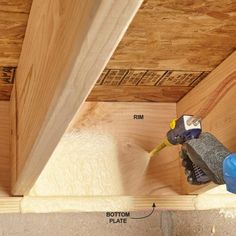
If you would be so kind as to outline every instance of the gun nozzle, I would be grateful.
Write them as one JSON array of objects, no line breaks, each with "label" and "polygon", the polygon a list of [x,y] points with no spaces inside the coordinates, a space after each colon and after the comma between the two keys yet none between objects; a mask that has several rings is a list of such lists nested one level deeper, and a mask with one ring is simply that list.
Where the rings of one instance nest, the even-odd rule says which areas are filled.
[{"label": "gun nozzle", "polygon": [[150,155],[150,157],[152,157],[156,155],[163,149],[167,146],[170,146],[171,145],[167,139],[165,139],[162,143],[158,145],[149,153]]}]

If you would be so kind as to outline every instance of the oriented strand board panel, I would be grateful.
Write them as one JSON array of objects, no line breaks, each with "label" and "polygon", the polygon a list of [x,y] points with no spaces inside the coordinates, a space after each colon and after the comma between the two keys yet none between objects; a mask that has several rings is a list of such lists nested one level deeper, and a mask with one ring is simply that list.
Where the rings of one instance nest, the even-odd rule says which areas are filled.
[{"label": "oriented strand board panel", "polygon": [[[177,113],[179,117],[183,114],[190,114],[203,118],[202,122],[203,130],[211,133],[217,137],[231,152],[236,152],[236,111],[235,107],[236,95],[236,51],[231,55],[220,65],[203,81],[197,86],[177,104]],[[197,189],[186,183],[185,188],[186,193],[188,192],[192,192]],[[184,175],[183,177],[184,181],[185,179]]]},{"label": "oriented strand board panel", "polygon": [[[171,147],[166,149],[157,157],[150,160],[148,152],[162,140],[169,128],[169,121],[176,116],[176,105],[172,103],[99,103],[87,102],[73,120],[65,135],[64,135],[30,193],[30,195],[37,196],[105,196],[122,195],[129,196],[174,195],[181,192],[179,173],[178,147]],[[136,114],[138,119],[134,119]]]},{"label": "oriented strand board panel", "polygon": [[[149,101],[156,102],[169,101],[162,92],[167,87],[173,93],[171,101],[175,102],[179,101],[182,97],[202,80],[211,71],[223,61],[236,47],[236,0],[185,0],[181,1],[171,0],[144,0],[142,5],[103,73],[89,99],[91,101]],[[137,88],[141,86],[152,86],[152,90],[148,87]],[[114,94],[109,86],[114,86]],[[130,92],[131,96],[127,97]]]},{"label": "oriented strand board panel", "polygon": [[0,101],[0,151],[0,197],[5,196],[9,196],[10,192],[10,157],[9,159],[10,153],[10,110],[9,104],[11,104],[7,101]]},{"label": "oriented strand board panel", "polygon": [[0,0],[0,7],[2,11],[9,12],[17,13],[28,14],[30,11],[32,0]]},{"label": "oriented strand board panel", "polygon": [[205,71],[211,71],[218,65],[233,51],[236,46],[236,1],[232,0],[196,0],[198,1],[188,0],[179,1],[173,0],[145,0],[120,44],[108,64],[107,68],[120,69],[136,69],[165,70]]},{"label": "oriented strand board panel", "polygon": [[0,0],[0,29],[1,33],[0,38],[0,66],[17,66],[20,54],[26,28],[28,19],[28,15],[30,10],[32,0]]}]

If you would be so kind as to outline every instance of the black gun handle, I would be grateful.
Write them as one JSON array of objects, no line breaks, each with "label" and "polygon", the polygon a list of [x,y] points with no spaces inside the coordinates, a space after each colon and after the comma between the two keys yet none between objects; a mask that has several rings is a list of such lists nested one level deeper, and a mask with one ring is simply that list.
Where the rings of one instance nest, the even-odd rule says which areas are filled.
[{"label": "black gun handle", "polygon": [[189,183],[193,185],[198,185],[205,184],[211,181],[209,177],[196,165],[192,162],[188,155],[187,151],[183,148],[181,148],[180,155],[180,156],[182,159],[182,165],[185,169],[185,174]]},{"label": "black gun handle", "polygon": [[203,171],[211,180],[212,181],[217,184],[224,184],[223,171],[223,162],[226,157],[230,154],[229,150],[212,135],[209,133],[203,133],[196,139],[192,139],[185,142],[182,147],[182,150],[187,153],[187,155],[191,161]]}]

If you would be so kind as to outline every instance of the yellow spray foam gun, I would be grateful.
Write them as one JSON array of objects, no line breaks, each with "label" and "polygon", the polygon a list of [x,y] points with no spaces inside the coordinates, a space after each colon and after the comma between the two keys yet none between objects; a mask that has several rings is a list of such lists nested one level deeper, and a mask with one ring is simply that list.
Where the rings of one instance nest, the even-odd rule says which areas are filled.
[{"label": "yellow spray foam gun", "polygon": [[182,144],[186,141],[191,139],[196,138],[200,135],[201,131],[201,124],[200,119],[190,115],[183,115],[183,116],[177,119],[173,119],[170,124],[170,129],[167,133],[166,137],[161,144],[157,145],[150,153],[150,157],[156,156],[159,152],[167,146],[177,145],[178,144]]},{"label": "yellow spray foam gun", "polygon": [[167,132],[166,139],[159,145],[150,152],[150,157],[158,154],[160,150],[169,145],[174,145],[181,144],[180,157],[182,160],[182,166],[184,167],[187,180],[190,184],[196,185],[205,184],[212,181],[216,184],[225,184],[228,191],[236,194],[236,153],[231,152],[215,137],[211,134],[207,132],[201,133],[201,124],[200,119],[192,116],[184,115],[177,120],[173,120],[170,125],[171,129]]}]

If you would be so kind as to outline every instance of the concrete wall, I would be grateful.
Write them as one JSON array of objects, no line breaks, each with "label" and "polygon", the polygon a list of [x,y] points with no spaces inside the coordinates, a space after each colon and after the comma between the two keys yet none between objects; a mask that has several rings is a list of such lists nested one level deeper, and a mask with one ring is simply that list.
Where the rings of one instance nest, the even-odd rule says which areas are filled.
[{"label": "concrete wall", "polygon": [[[236,212],[224,212],[217,210],[219,211],[178,211],[174,212],[170,211],[156,211],[153,215],[146,219],[134,220],[128,219],[128,224],[108,224],[108,220],[105,216],[105,213],[86,213],[48,214],[4,214],[0,215],[0,235],[22,236],[20,235],[29,236],[41,235],[60,236],[68,235],[71,236],[79,235],[86,236],[91,236],[95,235],[102,236],[131,236],[155,236],[170,236],[174,235],[183,236],[209,236],[213,235],[215,236],[236,235],[236,218],[225,218],[225,216],[234,216]],[[134,215],[139,216],[147,214],[147,212],[136,212],[131,214]]]}]

